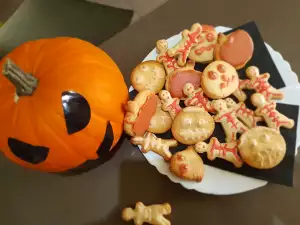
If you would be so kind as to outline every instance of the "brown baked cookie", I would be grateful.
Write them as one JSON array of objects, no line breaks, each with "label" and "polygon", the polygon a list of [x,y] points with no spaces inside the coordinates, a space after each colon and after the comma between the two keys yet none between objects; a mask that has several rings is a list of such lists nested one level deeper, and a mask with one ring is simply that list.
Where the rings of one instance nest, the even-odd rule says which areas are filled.
[{"label": "brown baked cookie", "polygon": [[177,153],[173,155],[170,161],[170,171],[177,176],[184,179],[189,180],[200,182],[202,181],[204,174],[204,167],[203,162],[200,156],[195,152],[194,148],[190,146],[187,149]]},{"label": "brown baked cookie", "polygon": [[153,134],[149,132],[144,136],[136,136],[131,138],[132,145],[133,144],[142,146],[141,152],[146,153],[152,151],[161,156],[166,160],[168,160],[171,158],[172,154],[169,149],[171,147],[176,147],[178,143],[175,139],[166,139],[158,138]]},{"label": "brown baked cookie", "polygon": [[135,206],[135,209],[131,208],[127,208],[123,209],[122,214],[122,219],[126,221],[128,221],[133,220],[135,225],[141,225],[145,223],[151,224],[154,225],[172,225],[170,224],[172,223],[163,216],[171,214],[171,205],[168,203],[145,206],[142,202],[137,202]]},{"label": "brown baked cookie", "polygon": [[290,129],[294,127],[294,120],[291,119],[282,114],[276,110],[276,103],[271,101],[272,102],[267,102],[263,94],[256,93],[251,96],[251,101],[253,105],[258,108],[255,111],[255,115],[263,117],[263,118],[266,123],[268,127],[276,129],[278,132],[280,129],[280,127],[284,127]]},{"label": "brown baked cookie", "polygon": [[203,141],[209,138],[213,132],[215,127],[214,120],[211,115],[202,108],[194,106],[185,108],[177,114],[173,122],[171,130],[174,138],[183,144],[192,145],[199,141]]},{"label": "brown baked cookie", "polygon": [[243,68],[245,65],[252,57],[254,49],[254,45],[251,37],[246,31],[242,30],[237,30],[227,35],[225,35],[221,33],[219,33],[218,42],[214,52],[215,58],[215,60],[221,60],[225,61],[233,66],[234,68],[239,69]]},{"label": "brown baked cookie", "polygon": [[175,98],[183,99],[186,97],[183,91],[184,85],[187,83],[191,83],[195,88],[196,89],[200,87],[200,85],[202,73],[193,69],[189,69],[191,70],[179,70],[175,71],[169,75],[167,77],[165,85],[165,89],[170,93],[172,97],[177,97]]},{"label": "brown baked cookie", "polygon": [[169,113],[162,110],[162,105],[160,101],[158,101],[155,114],[154,115],[151,119],[148,131],[153,133],[158,134],[164,133],[170,129],[172,125],[172,119]]},{"label": "brown baked cookie", "polygon": [[235,68],[226,62],[222,61],[215,61],[211,63],[204,69],[201,79],[201,85],[204,92],[207,96],[213,99],[219,99],[227,97],[231,94],[238,88],[239,82],[239,78]]},{"label": "brown baked cookie", "polygon": [[126,112],[124,120],[124,131],[131,136],[143,136],[149,127],[151,119],[154,115],[156,111],[157,103],[159,100],[158,96],[157,96],[152,92],[148,90],[143,90],[137,94],[133,101],[128,101],[126,106],[125,108]]},{"label": "brown baked cookie", "polygon": [[195,150],[199,153],[203,153],[205,152],[207,153],[207,157],[209,160],[213,160],[216,158],[220,158],[228,161],[232,163],[235,167],[239,168],[243,165],[243,161],[241,159],[238,154],[238,149],[237,145],[238,145],[236,141],[235,142],[227,143],[220,143],[217,138],[213,137],[212,137],[209,142],[208,144],[204,142],[197,142],[195,146]]},{"label": "brown baked cookie", "polygon": [[259,169],[269,169],[274,167],[278,165],[283,159],[286,153],[286,143],[284,139],[279,132],[273,129],[266,127],[256,127],[247,131],[241,135],[238,147],[239,147],[239,152],[242,159],[250,166]]},{"label": "brown baked cookie", "polygon": [[132,72],[130,77],[132,86],[139,92],[143,90],[149,90],[155,93],[158,93],[164,86],[166,78],[166,73],[163,65],[155,61],[145,61],[136,66]]},{"label": "brown baked cookie", "polygon": [[214,51],[218,38],[218,34],[213,26],[207,25],[202,25],[202,31],[198,39],[198,44],[190,50],[189,55],[189,59],[191,59],[197,62],[202,63],[206,63],[212,61],[214,56]]}]

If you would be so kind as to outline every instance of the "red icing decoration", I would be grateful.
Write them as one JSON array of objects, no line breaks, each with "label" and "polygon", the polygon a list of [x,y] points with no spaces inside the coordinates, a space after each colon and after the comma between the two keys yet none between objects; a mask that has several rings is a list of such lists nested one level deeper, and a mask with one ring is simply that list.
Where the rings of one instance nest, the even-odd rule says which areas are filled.
[{"label": "red icing decoration", "polygon": [[155,95],[150,95],[152,96],[148,96],[146,101],[142,107],[140,109],[137,117],[133,126],[133,131],[135,135],[139,136],[143,136],[146,131],[149,127],[150,121],[153,115],[155,114],[156,110],[157,102],[159,101],[157,96]]},{"label": "red icing decoration", "polygon": [[221,151],[224,158],[227,154],[228,153],[232,153],[238,162],[242,162],[242,161],[239,156],[237,152],[238,152],[237,144],[233,147],[231,148],[227,147],[227,143],[225,144],[221,144],[215,139],[213,139],[213,143],[211,149],[210,148],[210,152],[213,156],[213,152],[216,151]]},{"label": "red icing decoration", "polygon": [[183,156],[180,154],[177,155],[177,160],[182,161],[185,159],[184,156]]},{"label": "red icing decoration", "polygon": [[212,71],[209,71],[208,73],[208,77],[212,80],[216,80],[218,78],[218,74]]},{"label": "red icing decoration", "polygon": [[182,110],[182,109],[177,102],[177,99],[175,99],[172,104],[168,105],[168,109],[169,107],[170,109],[175,111],[176,114]]},{"label": "red icing decoration", "polygon": [[200,55],[205,51],[209,51],[215,48],[216,45],[215,44],[211,44],[211,45],[204,47],[204,46],[197,49],[195,49],[195,53],[196,55]]},{"label": "red icing decoration", "polygon": [[236,109],[236,114],[241,116],[246,117],[248,116],[249,117],[252,119],[252,126],[254,127],[256,126],[256,122],[254,112],[251,110],[247,108],[245,104],[241,104],[239,108]]},{"label": "red icing decoration", "polygon": [[164,55],[159,56],[159,60],[163,61],[162,62],[167,64],[167,68],[171,68],[175,70],[179,69],[179,66],[177,65],[177,61],[174,57],[170,57],[167,53],[166,51],[164,54]]},{"label": "red icing decoration", "polygon": [[237,130],[238,129],[237,125],[236,118],[232,116],[233,112],[234,111],[230,111],[230,112],[225,113],[221,116],[218,118],[215,117],[216,122],[219,121],[220,121],[224,118],[226,118],[226,121],[227,123],[232,125],[231,128],[233,128]]},{"label": "red icing decoration", "polygon": [[227,86],[226,83],[221,83],[220,86],[221,89],[225,88]]},{"label": "red icing decoration", "polygon": [[168,80],[168,88],[167,88],[170,93],[172,97],[180,98],[184,97],[183,88],[186,83],[191,83],[196,89],[200,87],[200,81],[202,73],[198,71],[192,70],[180,70],[171,74],[169,79]]},{"label": "red icing decoration", "polygon": [[182,54],[182,58],[184,62],[187,59],[189,51],[190,51],[191,47],[198,43],[198,38],[203,28],[199,27],[193,32],[188,34],[188,38],[183,48],[182,49],[178,49],[177,52],[178,53]]},{"label": "red icing decoration", "polygon": [[180,176],[184,176],[183,175],[188,172],[188,165],[186,164],[182,164],[179,166],[179,170]]},{"label": "red icing decoration", "polygon": [[220,73],[225,73],[226,71],[226,67],[224,65],[220,64],[218,64],[217,69]]},{"label": "red icing decoration", "polygon": [[228,79],[226,75],[224,74],[221,75],[221,80],[227,82]]},{"label": "red icing decoration", "polygon": [[[199,91],[195,93],[194,97],[193,97],[187,101],[187,104],[190,105],[203,107],[206,111],[210,112],[214,112],[214,110],[210,105],[208,98],[204,96],[203,91]],[[196,101],[192,103],[192,102],[195,98],[196,100]]]},{"label": "red icing decoration", "polygon": [[275,102],[271,102],[271,103],[265,105],[260,111],[262,114],[266,114],[262,111],[265,111],[268,117],[272,119],[272,123],[273,121],[276,125],[276,129],[278,129],[281,125],[288,124],[289,124],[289,121],[280,121],[279,118],[278,113],[275,108]]},{"label": "red icing decoration", "polygon": [[210,32],[206,34],[206,38],[208,42],[213,42],[215,39],[214,35]]}]

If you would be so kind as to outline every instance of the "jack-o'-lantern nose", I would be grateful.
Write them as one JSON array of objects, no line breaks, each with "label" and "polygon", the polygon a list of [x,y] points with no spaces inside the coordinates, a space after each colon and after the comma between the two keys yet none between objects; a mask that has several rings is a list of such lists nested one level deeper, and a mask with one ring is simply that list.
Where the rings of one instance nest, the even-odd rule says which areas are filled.
[{"label": "jack-o'-lantern nose", "polygon": [[39,146],[35,146],[13,138],[8,138],[8,145],[10,148],[13,154],[24,161],[33,164],[37,164],[42,162],[46,160],[47,156],[48,156],[49,150],[47,147]]}]

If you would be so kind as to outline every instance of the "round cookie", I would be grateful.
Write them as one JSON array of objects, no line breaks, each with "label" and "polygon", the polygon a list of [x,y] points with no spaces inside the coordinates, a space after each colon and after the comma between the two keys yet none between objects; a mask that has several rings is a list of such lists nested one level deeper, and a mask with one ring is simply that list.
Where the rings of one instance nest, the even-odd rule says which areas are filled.
[{"label": "round cookie", "polygon": [[171,130],[174,138],[183,144],[192,145],[200,141],[203,141],[209,138],[212,134],[215,128],[215,124],[214,120],[211,115],[202,108],[194,106],[190,106],[185,108],[177,114],[173,122]]},{"label": "round cookie", "polygon": [[133,136],[143,136],[149,127],[151,119],[155,113],[156,111],[157,103],[159,100],[158,96],[156,95],[152,92],[148,90],[144,90],[140,92],[139,92],[132,101],[128,101],[125,107],[125,112],[126,110],[124,121],[124,130],[128,135]]},{"label": "round cookie", "polygon": [[283,159],[285,155],[286,151],[286,143],[284,139],[279,132],[274,129],[266,127],[256,127],[247,131],[241,135],[240,139],[239,148],[239,152],[242,159],[250,166],[259,169],[269,169],[274,167],[278,165]]},{"label": "round cookie", "polygon": [[132,72],[130,77],[132,86],[139,92],[143,90],[149,90],[155,93],[158,93],[164,86],[166,78],[166,73],[163,65],[155,61],[145,61],[136,66]]},{"label": "round cookie", "polygon": [[218,39],[218,43],[216,47],[214,52],[216,61],[217,60],[222,60],[227,62],[237,69],[240,69],[244,67],[246,63],[250,60],[253,54],[254,49],[254,45],[251,37],[246,31],[242,30],[237,30],[226,36],[226,35],[220,33]]},{"label": "round cookie", "polygon": [[170,92],[171,96],[176,98],[183,99],[185,96],[183,92],[183,88],[186,83],[191,83],[195,88],[196,89],[200,87],[200,84],[202,73],[198,71],[191,69],[189,70],[177,70],[167,76],[165,87],[168,92]]},{"label": "round cookie", "polygon": [[202,74],[201,81],[201,85],[204,92],[207,96],[213,99],[219,99],[227,97],[233,93],[238,87],[239,83],[239,78],[237,72],[234,67],[227,63],[223,61],[215,61],[211,63],[210,63],[204,70]]},{"label": "round cookie", "polygon": [[170,129],[172,125],[172,120],[169,113],[162,110],[162,105],[160,101],[159,100],[156,109],[156,111],[154,115],[151,119],[148,131],[152,133],[159,134],[164,133]]},{"label": "round cookie", "polygon": [[200,63],[206,63],[212,61],[214,56],[214,50],[217,43],[218,38],[218,34],[213,26],[207,25],[202,25],[202,31],[199,39],[199,43],[194,47],[191,50],[189,54],[189,59],[193,60]]}]

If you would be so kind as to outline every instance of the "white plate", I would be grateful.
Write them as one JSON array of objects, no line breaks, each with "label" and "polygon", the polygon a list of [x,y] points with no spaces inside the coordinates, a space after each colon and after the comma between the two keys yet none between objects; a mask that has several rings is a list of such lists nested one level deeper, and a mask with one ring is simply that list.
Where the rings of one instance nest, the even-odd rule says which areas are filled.
[{"label": "white plate", "polygon": [[[192,189],[199,192],[217,195],[227,195],[241,193],[261,187],[267,184],[267,181],[257,179],[248,177],[219,169],[211,166],[205,165],[205,176],[201,183],[184,180],[173,175],[169,170],[169,165],[158,155],[152,152],[144,154],[145,157],[151,165],[155,166],[160,173],[168,176],[170,180],[176,183],[179,183],[187,189]],[[300,105],[300,98],[294,96],[300,96],[300,85],[296,74],[292,71],[288,62],[284,60],[280,53],[276,51],[266,43],[265,43],[287,87],[283,88],[282,90],[285,94],[285,98],[281,102],[289,104]],[[173,46],[181,39],[181,34],[174,35],[167,40],[169,48]],[[154,48],[143,61],[152,60],[156,60],[156,50]],[[224,32],[232,29],[225,27],[219,26],[215,28],[219,32]],[[300,146],[300,134],[297,138],[296,146]],[[298,124],[297,133],[300,131],[300,124]],[[128,91],[133,91],[132,85]]]}]

